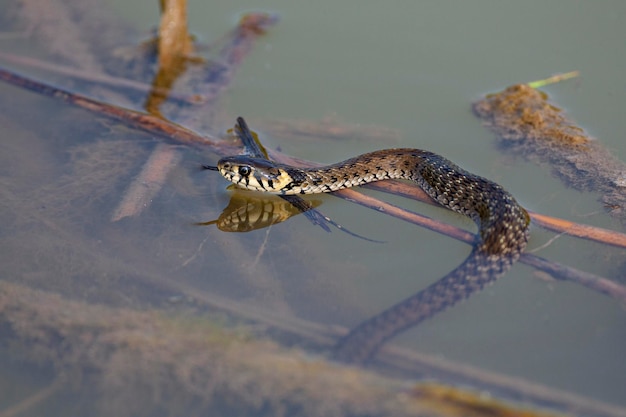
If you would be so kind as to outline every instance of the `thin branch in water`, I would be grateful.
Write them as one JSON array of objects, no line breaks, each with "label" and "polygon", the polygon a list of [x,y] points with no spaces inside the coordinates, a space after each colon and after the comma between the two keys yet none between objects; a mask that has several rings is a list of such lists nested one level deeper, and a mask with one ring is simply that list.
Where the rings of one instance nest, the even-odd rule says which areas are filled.
[{"label": "thin branch in water", "polygon": [[203,130],[210,129],[217,102],[230,86],[237,72],[257,41],[266,33],[268,29],[278,22],[278,16],[262,12],[251,12],[243,15],[236,27],[224,36],[222,42],[223,44],[219,52],[217,61],[211,65],[202,67],[192,66],[190,70],[196,79],[201,81],[192,90],[202,95],[205,100],[200,105],[189,109],[181,120],[181,124],[197,126]]},{"label": "thin branch in water", "polygon": [[530,254],[525,253],[520,258],[520,262],[532,266],[537,269],[547,273],[557,280],[573,282],[618,300],[622,302],[626,302],[626,287],[603,277],[581,271],[571,267],[547,260],[543,258]]},{"label": "thin branch in water", "polygon": [[106,117],[123,122],[138,129],[181,144],[196,146],[204,145],[216,150],[223,148],[229,149],[233,152],[232,148],[219,139],[207,134],[201,135],[189,129],[174,123],[145,113],[108,104],[34,80],[5,69],[0,68],[0,80],[45,96],[50,97]]},{"label": "thin branch in water", "polygon": [[[161,0],[161,20],[159,28],[158,43],[159,69],[153,81],[153,88],[147,98],[144,107],[149,114],[159,118],[163,118],[159,106],[168,99],[169,93],[175,81],[185,72],[189,58],[193,50],[193,45],[187,27],[186,0]],[[146,208],[150,206],[153,198],[157,196],[161,189],[167,176],[180,160],[182,156],[174,148],[160,144],[153,149],[151,156],[145,163],[139,176],[128,187],[121,202],[112,217],[113,222],[125,217],[137,216]]]},{"label": "thin branch in water", "polygon": [[610,230],[573,222],[566,220],[544,215],[539,213],[528,211],[531,218],[536,225],[552,231],[563,233],[569,235],[610,245],[612,246],[626,248],[626,236],[622,233]]},{"label": "thin branch in water", "polygon": [[127,217],[137,216],[146,208],[150,206],[152,199],[158,194],[170,171],[170,168],[175,166],[180,160],[182,156],[174,146],[161,143],[156,146],[147,162],[143,166],[142,170],[126,191],[122,200],[111,217],[111,221],[115,222]]},{"label": "thin branch in water", "polygon": [[372,142],[381,145],[399,141],[401,134],[399,130],[382,126],[357,124],[341,122],[335,116],[330,117],[325,117],[319,120],[290,120],[278,120],[274,119],[267,121],[262,121],[260,130],[265,132],[272,137],[282,137],[292,142],[298,138],[304,138],[314,140],[327,140],[338,141],[352,139],[358,139],[359,143],[368,142]]},{"label": "thin branch in water", "polygon": [[[93,83],[96,83],[114,88],[118,88],[131,89],[141,93],[147,93],[152,90],[164,94],[168,92],[164,90],[138,81],[122,78],[109,76],[103,73],[97,73],[55,64],[30,57],[14,55],[0,52],[0,56],[4,61],[19,65],[23,65],[34,68],[43,69],[58,74]],[[203,97],[197,94],[190,96],[186,96],[171,92],[168,97],[169,100],[177,103],[192,104],[198,104],[204,101]]]},{"label": "thin branch in water", "polygon": [[565,73],[555,74],[555,75],[542,80],[539,80],[527,83],[528,86],[535,89],[570,79],[575,78],[580,76],[580,72],[576,70]]},{"label": "thin branch in water", "polygon": [[527,250],[526,253],[535,253],[540,251],[550,246],[557,240],[567,234],[564,232],[557,234],[552,237],[545,243],[531,250]]}]

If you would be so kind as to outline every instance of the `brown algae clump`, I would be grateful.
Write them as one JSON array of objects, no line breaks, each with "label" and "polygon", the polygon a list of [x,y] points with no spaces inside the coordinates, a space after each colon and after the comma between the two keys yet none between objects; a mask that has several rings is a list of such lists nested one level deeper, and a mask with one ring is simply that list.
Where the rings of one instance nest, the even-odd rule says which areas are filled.
[{"label": "brown algae clump", "polygon": [[508,87],[502,92],[487,95],[484,99],[474,103],[473,110],[483,121],[485,125],[495,132],[502,140],[515,141],[536,141],[555,142],[563,146],[570,146],[585,145],[592,139],[586,136],[583,130],[568,119],[559,108],[548,103],[546,94],[525,84],[519,84]]},{"label": "brown algae clump", "polygon": [[568,185],[582,191],[602,192],[601,201],[609,213],[626,225],[626,165],[618,159],[597,140],[587,135],[585,131],[568,118],[561,109],[549,102],[546,94],[526,84],[518,84],[507,88],[499,93],[490,94],[473,104],[473,111],[496,136],[503,148],[520,155],[540,165],[549,165],[555,175]]}]

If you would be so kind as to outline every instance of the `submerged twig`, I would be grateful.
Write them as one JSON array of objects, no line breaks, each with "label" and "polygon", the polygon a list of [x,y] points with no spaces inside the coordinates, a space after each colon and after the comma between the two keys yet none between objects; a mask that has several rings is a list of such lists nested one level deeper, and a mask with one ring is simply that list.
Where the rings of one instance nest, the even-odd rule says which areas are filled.
[{"label": "submerged twig", "polygon": [[147,98],[144,107],[147,112],[156,116],[161,117],[160,105],[167,100],[173,85],[181,75],[185,72],[190,61],[194,59],[192,55],[194,48],[191,36],[188,31],[187,22],[187,13],[186,0],[160,0],[161,17],[157,39],[158,70],[152,82],[153,88]]},{"label": "submerged twig", "polygon": [[[124,78],[110,76],[106,74],[83,70],[55,64],[30,57],[14,55],[0,52],[0,57],[4,61],[19,65],[23,65],[34,68],[43,69],[58,74],[63,75],[113,88],[121,88],[134,90],[141,93],[147,93],[152,90],[163,94],[167,94],[167,90],[157,88],[148,84],[133,80]],[[202,97],[196,94],[191,96],[180,95],[175,92],[170,92],[168,96],[169,100],[179,103],[190,104],[197,104],[203,101]]]},{"label": "submerged twig", "polygon": [[[186,0],[161,0],[161,19],[158,36],[158,70],[153,81],[153,88],[147,98],[144,107],[147,112],[156,117],[163,118],[159,107],[167,98],[174,83],[185,71],[193,50],[193,44],[187,28]],[[175,166],[181,158],[176,149],[167,146],[159,145],[153,149],[150,157],[145,163],[139,176],[133,180],[125,192],[122,200],[114,212],[111,221],[116,221],[122,218],[138,215],[151,204],[152,198],[158,194],[164,183],[168,174]]]},{"label": "submerged twig", "polygon": [[123,121],[141,130],[181,144],[197,146],[204,145],[209,145],[210,149],[230,148],[227,144],[208,134],[201,135],[175,123],[138,111],[122,108],[114,105],[103,103],[99,101],[36,81],[7,70],[0,68],[0,80],[7,82],[14,85],[79,107],[99,115],[105,116],[118,121]]},{"label": "submerged twig", "polygon": [[360,142],[374,142],[378,144],[387,145],[391,142],[398,142],[401,135],[398,129],[390,128],[381,126],[343,123],[338,121],[336,117],[326,117],[319,120],[278,120],[274,119],[260,122],[261,128],[269,135],[273,137],[283,137],[293,142],[294,138],[309,138],[315,140],[325,139],[328,140],[339,140],[354,139]]},{"label": "submerged twig", "polygon": [[162,169],[165,167],[172,167],[176,165],[181,158],[180,154],[172,145],[164,144],[158,144],[155,148],[139,174],[133,181],[126,191],[122,200],[112,215],[111,220],[113,222],[121,220],[122,218],[134,216],[140,213],[151,204],[152,199],[156,196],[162,187],[162,186],[170,169]]},{"label": "submerged twig", "polygon": [[527,211],[536,225],[555,232],[564,233],[568,235],[598,242],[617,247],[626,247],[626,235],[615,231],[582,224],[563,219],[557,218],[534,212]]},{"label": "submerged twig", "polygon": [[216,104],[230,86],[237,72],[257,41],[266,33],[268,29],[278,22],[277,15],[261,12],[250,12],[244,14],[240,19],[236,27],[224,36],[220,43],[221,47],[217,55],[217,59],[211,65],[203,66],[192,66],[189,71],[198,83],[194,87],[194,92],[201,94],[204,99],[201,105],[188,109],[179,120],[184,125],[192,125],[203,130],[210,129],[217,109]]},{"label": "submerged twig", "polygon": [[[616,231],[582,224],[530,211],[527,210],[534,224],[548,230],[569,235],[588,240],[616,247],[626,248],[626,234]],[[420,189],[399,181],[393,180],[389,180],[382,183],[370,183],[365,187],[424,202],[438,206],[438,204],[434,202]],[[303,161],[299,159],[290,159],[290,161]]]}]

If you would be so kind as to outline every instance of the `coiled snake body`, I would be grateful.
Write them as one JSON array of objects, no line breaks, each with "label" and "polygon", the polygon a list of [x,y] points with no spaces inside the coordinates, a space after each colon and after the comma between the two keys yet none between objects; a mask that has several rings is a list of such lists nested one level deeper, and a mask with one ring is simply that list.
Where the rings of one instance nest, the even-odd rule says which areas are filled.
[{"label": "coiled snake body", "polygon": [[327,192],[387,179],[404,179],[413,181],[442,206],[469,217],[477,223],[479,230],[472,252],[462,264],[435,283],[357,326],[338,342],[333,353],[336,359],[349,362],[361,362],[371,357],[384,342],[395,335],[463,299],[504,274],[519,257],[528,240],[529,215],[501,185],[470,173],[440,155],[417,149],[390,149],[368,153],[335,164],[313,169],[302,169],[262,159],[243,156],[226,157],[219,160],[217,168],[223,177],[243,188],[279,194],[306,194]]}]

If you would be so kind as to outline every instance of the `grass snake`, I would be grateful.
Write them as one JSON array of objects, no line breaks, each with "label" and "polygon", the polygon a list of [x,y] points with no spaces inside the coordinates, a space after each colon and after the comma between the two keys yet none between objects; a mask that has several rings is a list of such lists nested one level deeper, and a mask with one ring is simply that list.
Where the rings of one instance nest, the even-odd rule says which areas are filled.
[{"label": "grass snake", "polygon": [[479,227],[472,251],[462,264],[436,282],[417,293],[358,325],[337,342],[333,354],[335,359],[346,362],[362,362],[372,357],[388,339],[462,300],[500,277],[509,270],[526,246],[530,219],[527,213],[503,187],[489,180],[466,171],[442,156],[420,149],[388,149],[368,153],[334,164],[318,168],[301,168],[243,155],[226,157],[219,160],[216,167],[206,167],[219,171],[221,175],[241,188],[283,195],[308,194],[331,192],[376,181],[391,179],[403,179],[413,181],[442,206],[471,218]]}]

